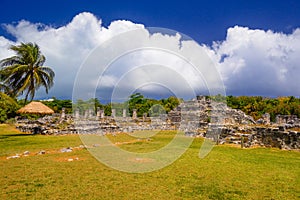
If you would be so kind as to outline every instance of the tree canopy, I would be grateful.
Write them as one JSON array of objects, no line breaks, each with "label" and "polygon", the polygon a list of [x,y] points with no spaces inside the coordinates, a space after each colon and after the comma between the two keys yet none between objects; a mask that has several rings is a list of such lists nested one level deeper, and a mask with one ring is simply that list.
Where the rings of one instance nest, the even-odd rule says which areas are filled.
[{"label": "tree canopy", "polygon": [[271,118],[271,121],[275,121],[276,115],[297,115],[298,118],[300,118],[300,99],[293,96],[286,97],[270,98],[264,98],[260,96],[238,96],[240,97],[232,96],[227,96],[226,101],[227,99],[227,105],[235,109],[239,109],[243,111],[247,114],[251,116],[256,120],[260,118],[265,113],[269,113]]},{"label": "tree canopy", "polygon": [[0,71],[1,85],[2,90],[6,91],[8,95],[13,96],[17,96],[21,95],[25,92],[25,105],[29,97],[31,101],[34,98],[36,90],[38,90],[41,86],[45,88],[47,94],[49,90],[53,85],[55,73],[50,67],[42,66],[45,62],[46,58],[41,52],[39,47],[37,44],[29,43],[22,43],[19,45],[13,45],[9,48],[14,51],[16,55],[4,59],[0,61],[1,70]]}]

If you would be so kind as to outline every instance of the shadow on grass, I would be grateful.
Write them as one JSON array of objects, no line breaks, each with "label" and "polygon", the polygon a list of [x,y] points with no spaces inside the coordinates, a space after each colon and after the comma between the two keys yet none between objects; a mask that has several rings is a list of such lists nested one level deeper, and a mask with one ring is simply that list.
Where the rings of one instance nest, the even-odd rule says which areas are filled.
[{"label": "shadow on grass", "polygon": [[19,133],[15,134],[6,134],[0,135],[0,139],[2,139],[12,137],[17,137],[22,136],[20,137],[26,136],[30,136],[39,135],[39,134],[25,133]]},{"label": "shadow on grass", "polygon": [[16,134],[5,134],[2,136],[29,136],[36,135],[40,135],[40,134],[26,133],[20,133]]}]

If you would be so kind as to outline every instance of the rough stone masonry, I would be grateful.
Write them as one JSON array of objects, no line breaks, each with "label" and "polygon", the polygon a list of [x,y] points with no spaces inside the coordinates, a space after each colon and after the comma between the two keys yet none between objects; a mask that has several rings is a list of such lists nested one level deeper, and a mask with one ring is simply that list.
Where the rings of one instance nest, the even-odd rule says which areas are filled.
[{"label": "rough stone masonry", "polygon": [[276,117],[276,123],[270,123],[270,115],[266,113],[262,118],[256,121],[250,116],[241,111],[227,107],[226,103],[222,102],[214,102],[202,96],[197,96],[197,98],[192,100],[182,102],[178,107],[166,114],[158,117],[148,117],[145,115],[141,118],[136,117],[136,110],[133,111],[133,117],[129,117],[124,110],[122,116],[116,116],[116,110],[114,110],[112,116],[105,116],[103,110],[97,110],[97,112],[90,110],[85,111],[82,116],[76,110],[74,116],[63,113],[44,117],[34,121],[26,120],[17,120],[17,126],[21,131],[44,134],[88,134],[96,134],[103,135],[111,133],[124,132],[132,132],[138,130],[177,130],[184,131],[187,136],[198,137],[204,137],[212,139],[218,144],[229,143],[238,144],[242,147],[251,147],[256,146],[275,147],[283,149],[300,149],[300,120],[295,116],[280,115]]}]

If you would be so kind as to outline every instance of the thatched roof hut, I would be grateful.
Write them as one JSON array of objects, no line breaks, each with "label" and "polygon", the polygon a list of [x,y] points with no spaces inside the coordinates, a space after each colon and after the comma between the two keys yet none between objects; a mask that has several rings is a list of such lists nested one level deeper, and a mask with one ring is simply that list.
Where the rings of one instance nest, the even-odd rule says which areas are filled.
[{"label": "thatched roof hut", "polygon": [[17,111],[17,113],[26,114],[52,114],[55,112],[52,109],[40,102],[32,102],[28,104]]}]

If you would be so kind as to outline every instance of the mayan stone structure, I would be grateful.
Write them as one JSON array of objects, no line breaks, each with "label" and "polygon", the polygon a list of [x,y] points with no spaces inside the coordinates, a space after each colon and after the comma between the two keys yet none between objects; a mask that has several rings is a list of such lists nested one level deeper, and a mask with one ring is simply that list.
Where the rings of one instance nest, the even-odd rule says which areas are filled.
[{"label": "mayan stone structure", "polygon": [[18,120],[16,127],[25,132],[45,134],[96,134],[100,135],[131,132],[145,130],[176,130],[183,131],[187,136],[208,138],[216,142],[217,144],[230,143],[241,145],[241,147],[263,146],[270,147],[277,147],[283,149],[300,149],[300,132],[296,131],[300,129],[300,121],[297,116],[289,115],[277,115],[275,123],[270,122],[270,115],[267,113],[263,115],[261,119],[254,121],[252,117],[247,115],[240,110],[230,108],[223,102],[215,102],[202,96],[198,96],[195,99],[182,102],[178,107],[166,114],[161,114],[155,117],[148,117],[146,112],[142,117],[137,117],[137,110],[133,109],[132,117],[128,116],[125,109],[122,111],[121,116],[116,116],[116,110],[112,110],[112,116],[105,116],[104,111],[98,108],[95,112],[91,109],[83,111],[75,110],[74,115],[63,113],[44,117],[34,121],[26,120]]},{"label": "mayan stone structure", "polygon": [[168,116],[171,122],[176,125],[179,129],[189,131],[195,131],[198,129],[203,129],[207,128],[208,124],[254,124],[256,123],[253,118],[247,115],[243,112],[239,110],[229,108],[225,103],[219,102],[213,102],[209,99],[207,99],[203,96],[197,96],[197,98],[189,101],[185,101],[178,106],[179,107],[169,113]]}]

